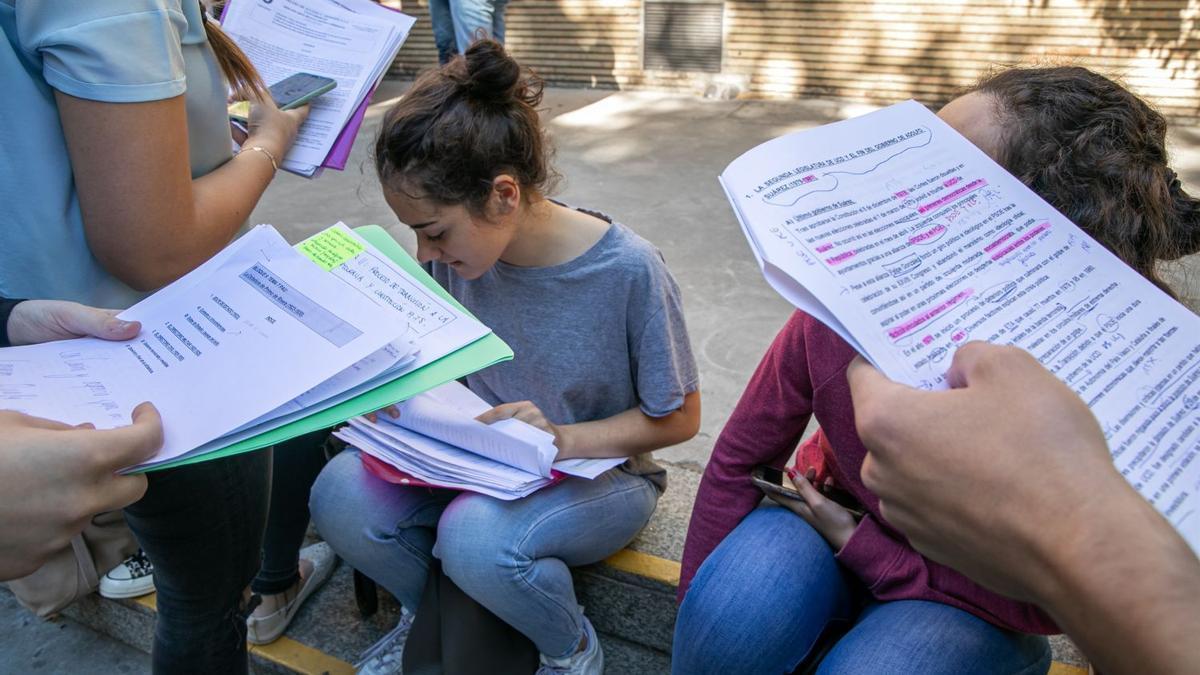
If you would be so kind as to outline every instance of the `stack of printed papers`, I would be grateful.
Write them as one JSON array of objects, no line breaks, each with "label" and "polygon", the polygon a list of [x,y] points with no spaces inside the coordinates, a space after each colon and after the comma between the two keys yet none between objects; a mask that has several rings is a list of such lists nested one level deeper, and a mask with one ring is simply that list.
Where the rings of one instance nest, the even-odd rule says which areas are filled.
[{"label": "stack of printed papers", "polygon": [[385,74],[415,22],[413,18],[366,0],[230,0],[222,16],[222,29],[238,44],[268,84],[275,83],[301,71],[337,80],[337,87],[315,100],[293,146],[281,163],[284,169],[308,177],[315,177],[322,167],[340,169],[344,167],[371,93]]},{"label": "stack of printed papers", "polygon": [[335,432],[336,436],[399,472],[398,482],[473,491],[506,500],[523,497],[568,475],[591,479],[624,462],[625,458],[553,461],[557,453],[553,435],[515,419],[506,419],[488,425],[474,419],[492,407],[458,382],[451,382],[410,399],[399,406],[399,416],[392,418],[380,412],[375,422],[361,416],[350,420],[350,425]]},{"label": "stack of printed papers", "polygon": [[165,439],[160,453],[136,469],[163,468],[256,449],[377,409],[512,356],[512,351],[454,301],[379,228],[363,232],[388,250],[388,254],[339,223],[292,248],[272,227],[260,225],[189,274],[122,313],[121,318],[142,322],[141,335],[123,343],[87,338],[0,350],[0,396],[8,409],[73,424],[90,423],[101,429],[128,424],[134,406],[151,400],[163,416]]}]

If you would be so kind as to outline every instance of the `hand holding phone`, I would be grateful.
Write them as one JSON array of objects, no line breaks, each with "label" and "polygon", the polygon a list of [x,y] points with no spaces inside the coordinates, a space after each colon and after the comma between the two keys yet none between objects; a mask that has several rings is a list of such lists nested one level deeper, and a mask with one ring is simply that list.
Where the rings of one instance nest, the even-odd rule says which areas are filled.
[{"label": "hand holding phone", "polygon": [[[752,471],[751,480],[763,490],[771,500],[798,515],[811,526],[838,552],[847,543],[857,527],[862,511],[837,503],[830,492],[823,493],[810,482],[815,479],[815,470],[809,469],[809,475],[793,479],[796,490],[782,486],[782,472],[771,467],[759,466]],[[777,477],[781,483],[777,485],[769,479]]]},{"label": "hand holding phone", "polygon": [[751,481],[765,493],[771,494],[801,502],[805,501],[802,495],[797,491],[783,485],[783,475],[781,470],[768,466],[763,465],[754,468],[751,474]]},{"label": "hand holding phone", "polygon": [[[336,88],[337,84],[333,79],[308,73],[297,73],[268,87],[268,92],[279,110],[284,111],[297,108]],[[228,114],[232,121],[239,123],[244,127],[248,122],[251,115],[252,105],[250,101],[236,101],[228,104]]]},{"label": "hand holding phone", "polygon": [[[765,465],[761,465],[754,468],[751,473],[751,481],[765,493],[802,503],[806,503],[804,496],[794,488],[786,484],[781,470]],[[846,509],[856,518],[861,518],[864,514],[861,505],[848,493],[842,490],[834,488],[818,488],[818,492],[824,497]]]},{"label": "hand holding phone", "polygon": [[268,87],[268,91],[279,109],[285,111],[299,107],[336,88],[337,84],[333,79],[309,73],[300,72],[290,76]]}]

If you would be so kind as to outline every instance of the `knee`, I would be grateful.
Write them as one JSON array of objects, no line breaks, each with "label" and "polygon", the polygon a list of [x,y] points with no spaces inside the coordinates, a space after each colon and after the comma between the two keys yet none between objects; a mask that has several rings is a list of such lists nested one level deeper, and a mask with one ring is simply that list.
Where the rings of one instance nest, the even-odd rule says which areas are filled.
[{"label": "knee", "polygon": [[726,622],[733,622],[740,625],[753,616],[743,615],[744,600],[753,595],[753,583],[737,575],[713,574],[712,565],[707,565],[709,569],[702,568],[711,578],[705,579],[698,576],[692,583],[679,607],[675,627],[674,648],[677,653],[700,657],[709,652],[723,653],[731,647],[722,639],[730,633],[712,629]]},{"label": "knee", "polygon": [[462,588],[501,581],[529,562],[517,550],[519,536],[505,527],[502,503],[497,500],[479,495],[462,495],[454,500],[446,509],[438,523],[436,544],[434,554],[441,561],[444,572]]},{"label": "knee", "polygon": [[354,549],[357,542],[368,537],[373,524],[368,516],[372,511],[368,491],[364,489],[366,481],[374,479],[363,467],[357,452],[344,451],[333,458],[319,474],[311,489],[309,505],[313,524],[324,539],[330,543],[343,557]]},{"label": "knee", "polygon": [[672,673],[691,673],[716,672],[712,669],[715,664],[722,663],[727,655],[742,653],[748,646],[735,639],[729,639],[737,633],[721,630],[720,626],[730,623],[741,624],[741,618],[735,616],[738,605],[729,605],[705,588],[693,586],[688,592],[679,608],[674,629],[672,645]]}]

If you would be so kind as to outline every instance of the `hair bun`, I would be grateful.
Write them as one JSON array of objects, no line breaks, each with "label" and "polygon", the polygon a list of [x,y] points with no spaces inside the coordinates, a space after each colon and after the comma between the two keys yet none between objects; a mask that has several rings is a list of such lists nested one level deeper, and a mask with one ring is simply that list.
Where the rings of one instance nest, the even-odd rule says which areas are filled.
[{"label": "hair bun", "polygon": [[505,103],[513,100],[521,81],[521,67],[506,51],[500,43],[490,39],[481,39],[473,43],[465,52],[466,77],[463,83],[467,96],[476,101],[492,103]]}]

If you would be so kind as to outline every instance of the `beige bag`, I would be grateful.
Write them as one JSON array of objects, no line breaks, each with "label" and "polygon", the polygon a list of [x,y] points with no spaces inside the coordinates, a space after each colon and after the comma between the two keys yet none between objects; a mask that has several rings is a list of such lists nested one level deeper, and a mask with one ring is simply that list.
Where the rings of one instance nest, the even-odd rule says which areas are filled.
[{"label": "beige bag", "polygon": [[79,535],[72,538],[70,546],[56,553],[39,569],[26,577],[8,582],[9,587],[23,605],[42,618],[51,615],[98,589],[100,578],[137,550],[138,545],[127,525],[121,510],[96,515]]}]

